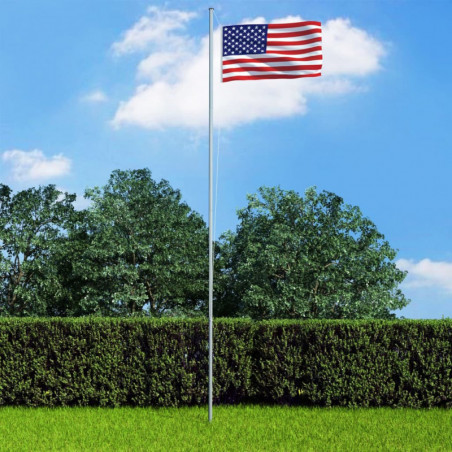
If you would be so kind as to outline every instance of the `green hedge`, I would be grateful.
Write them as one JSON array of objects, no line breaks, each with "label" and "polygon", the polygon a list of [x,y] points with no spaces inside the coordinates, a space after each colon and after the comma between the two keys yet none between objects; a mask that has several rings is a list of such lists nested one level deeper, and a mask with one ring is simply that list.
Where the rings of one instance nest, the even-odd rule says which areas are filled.
[{"label": "green hedge", "polygon": [[[214,403],[260,402],[296,404],[357,406],[452,407],[452,320],[424,321],[286,321],[253,322],[242,320],[216,319],[214,325]],[[208,326],[205,320],[168,320],[91,318],[87,319],[29,319],[8,318],[0,320],[0,405],[51,406],[89,405],[100,406],[174,406],[207,403]]]}]

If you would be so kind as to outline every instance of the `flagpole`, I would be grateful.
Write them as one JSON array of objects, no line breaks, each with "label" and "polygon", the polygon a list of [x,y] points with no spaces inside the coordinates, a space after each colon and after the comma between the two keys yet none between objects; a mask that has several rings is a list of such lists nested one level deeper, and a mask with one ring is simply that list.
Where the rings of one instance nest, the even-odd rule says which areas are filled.
[{"label": "flagpole", "polygon": [[213,207],[213,120],[213,13],[214,9],[209,7],[209,371],[208,394],[208,421],[212,422],[212,412],[213,388],[212,384],[213,364]]}]

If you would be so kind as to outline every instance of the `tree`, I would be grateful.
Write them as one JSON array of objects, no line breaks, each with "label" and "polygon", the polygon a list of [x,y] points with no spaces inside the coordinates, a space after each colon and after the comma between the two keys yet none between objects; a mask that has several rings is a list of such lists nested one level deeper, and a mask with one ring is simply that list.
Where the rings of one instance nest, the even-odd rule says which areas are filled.
[{"label": "tree", "polygon": [[180,192],[172,188],[167,181],[154,182],[148,169],[128,171],[117,170],[112,173],[108,182],[103,188],[87,189],[85,197],[92,201],[92,205],[78,223],[73,225],[69,233],[68,251],[74,256],[71,263],[71,270],[64,273],[74,275],[73,281],[79,294],[80,313],[98,313],[104,315],[134,315],[147,313],[152,316],[190,314],[202,311],[205,301],[208,262],[207,255],[208,238],[206,225],[200,215],[193,211],[182,201]]},{"label": "tree", "polygon": [[76,195],[61,192],[52,185],[24,190],[13,195],[11,189],[7,186],[0,183],[0,315],[26,316],[33,315],[47,315],[48,301],[54,297],[62,289],[57,273],[57,269],[51,263],[52,255],[65,239],[65,230],[74,213],[73,203]]},{"label": "tree", "polygon": [[286,318],[392,318],[391,311],[406,306],[409,302],[398,288],[406,275],[393,263],[396,253],[371,221],[363,216],[359,208],[344,204],[343,199],[333,193],[325,192],[317,193],[315,187],[306,190],[304,199],[293,191],[264,187],[259,189],[259,194],[248,196],[248,206],[238,211],[239,224],[235,233],[229,232],[222,236],[217,266],[222,268],[218,286],[217,315],[248,316],[255,319]]}]

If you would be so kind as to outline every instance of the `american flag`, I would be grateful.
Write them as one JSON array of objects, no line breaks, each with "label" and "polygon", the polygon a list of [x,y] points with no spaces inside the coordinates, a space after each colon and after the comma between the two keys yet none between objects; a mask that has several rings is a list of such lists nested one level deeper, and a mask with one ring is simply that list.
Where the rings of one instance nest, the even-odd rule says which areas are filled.
[{"label": "american flag", "polygon": [[320,76],[322,65],[322,52],[321,23],[314,21],[275,24],[247,24],[224,26],[223,30],[222,81],[226,82],[238,80],[283,79]]}]

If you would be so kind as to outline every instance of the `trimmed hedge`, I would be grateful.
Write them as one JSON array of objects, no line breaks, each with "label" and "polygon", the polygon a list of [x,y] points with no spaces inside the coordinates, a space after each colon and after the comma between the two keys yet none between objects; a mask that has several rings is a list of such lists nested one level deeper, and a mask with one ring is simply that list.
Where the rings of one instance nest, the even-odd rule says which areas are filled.
[{"label": "trimmed hedge", "polygon": [[[258,402],[328,406],[334,405],[351,406],[452,407],[452,320],[342,321],[277,321],[255,322],[243,320],[216,319],[214,325],[214,402],[219,403]],[[0,318],[0,405],[49,406],[122,406],[171,406],[203,404],[207,401],[208,352],[207,343],[208,326],[206,320],[80,318],[76,319],[34,319]]]}]

